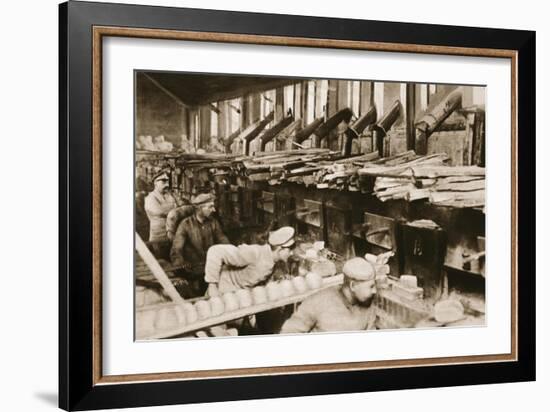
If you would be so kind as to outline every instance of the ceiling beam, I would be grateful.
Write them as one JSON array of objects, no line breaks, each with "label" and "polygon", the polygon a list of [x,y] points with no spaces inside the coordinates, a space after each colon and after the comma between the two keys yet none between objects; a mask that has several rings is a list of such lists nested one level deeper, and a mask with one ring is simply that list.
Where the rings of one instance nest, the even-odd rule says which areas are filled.
[{"label": "ceiling beam", "polygon": [[171,92],[156,80],[154,78],[147,74],[142,72],[143,75],[162,91],[170,97],[178,104],[184,108],[190,108],[190,106],[186,104],[177,96]]}]

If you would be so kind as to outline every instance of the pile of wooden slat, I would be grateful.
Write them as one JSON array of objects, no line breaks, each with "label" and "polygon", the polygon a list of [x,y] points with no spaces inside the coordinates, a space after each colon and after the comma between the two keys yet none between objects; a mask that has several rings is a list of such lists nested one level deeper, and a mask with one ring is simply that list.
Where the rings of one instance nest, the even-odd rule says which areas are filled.
[{"label": "pile of wooden slat", "polygon": [[208,169],[215,175],[230,175],[243,177],[252,182],[267,182],[272,185],[280,184],[284,181],[307,185],[313,185],[321,189],[325,188],[356,191],[360,190],[357,170],[379,157],[377,152],[342,159],[341,153],[324,149],[311,148],[307,149],[257,153],[253,156],[203,155],[180,155],[178,164],[189,172],[193,169]]},{"label": "pile of wooden slat", "polygon": [[[339,152],[333,152],[327,149],[305,149],[301,150],[296,150],[267,153],[234,160],[242,162],[242,172],[252,181],[268,181],[272,184],[278,184],[290,177],[294,177],[303,174],[314,173],[321,162],[330,162],[339,156]],[[298,170],[298,175],[294,172]]]},{"label": "pile of wooden slat", "polygon": [[198,169],[205,168],[209,169],[213,168],[228,169],[233,165],[233,162],[238,156],[227,154],[208,153],[202,154],[188,154],[186,153],[178,155],[177,160],[178,165],[182,166],[185,168],[193,168]]},{"label": "pile of wooden slat", "polygon": [[[354,190],[355,191],[359,190],[358,185],[357,170],[368,161],[378,158],[378,154],[374,153],[347,158],[343,158],[339,152],[326,152],[307,156],[294,160],[285,159],[278,170],[274,166],[270,170],[270,176],[269,180],[270,184],[278,184],[284,181],[301,184],[308,186],[313,185],[320,189]],[[256,162],[261,162],[261,159],[256,159]],[[302,151],[307,152],[308,148]],[[261,180],[259,176],[255,178]]]},{"label": "pile of wooden slat", "polygon": [[350,180],[352,180],[356,174],[358,167],[351,164],[346,164],[337,163],[325,166],[314,174],[314,182],[317,188],[322,189],[329,189],[344,190],[348,189]]},{"label": "pile of wooden slat", "polygon": [[340,159],[335,161],[330,164],[321,164],[318,168],[314,175],[311,183],[315,184],[318,189],[330,189],[356,191],[360,190],[357,171],[366,164],[378,158],[378,152],[363,155]]},{"label": "pile of wooden slat", "polygon": [[312,148],[306,149],[257,153],[253,156],[214,154],[178,154],[176,163],[188,172],[192,169],[208,169],[211,176],[235,176],[254,182],[267,182],[272,185],[288,182],[325,189],[360,191],[364,193],[373,193],[382,201],[401,199],[409,201],[424,200],[435,204],[459,207],[483,208],[485,203],[485,169],[477,166],[451,167],[446,165],[449,160],[448,155],[443,153],[424,156],[418,155],[412,150],[390,157],[380,158],[376,152],[343,158],[341,153],[323,149]]},{"label": "pile of wooden slat", "polygon": [[366,176],[375,177],[374,190],[375,195],[382,201],[401,199],[409,201],[426,200],[434,204],[456,207],[484,208],[485,202],[485,168],[475,166],[453,167],[444,165],[449,158],[444,154],[436,154],[428,156],[416,157],[406,161],[387,163],[380,165],[370,165],[357,171],[360,176]]}]

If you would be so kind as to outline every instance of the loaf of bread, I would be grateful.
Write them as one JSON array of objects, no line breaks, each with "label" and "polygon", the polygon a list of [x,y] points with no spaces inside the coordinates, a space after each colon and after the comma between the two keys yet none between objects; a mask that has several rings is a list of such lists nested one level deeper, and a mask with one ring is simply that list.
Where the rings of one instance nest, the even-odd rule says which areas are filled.
[{"label": "loaf of bread", "polygon": [[225,311],[228,312],[236,310],[239,308],[239,305],[237,297],[234,292],[226,292],[222,297],[222,299],[224,303]]},{"label": "loaf of bread", "polygon": [[266,303],[268,299],[267,294],[265,287],[261,286],[257,286],[252,289],[252,298],[255,305]]},{"label": "loaf of bread", "polygon": [[224,313],[224,304],[221,298],[219,297],[212,297],[210,300],[211,315],[214,316],[218,316]]},{"label": "loaf of bread", "polygon": [[269,301],[276,301],[282,297],[282,293],[279,282],[271,282],[266,285],[267,296]]},{"label": "loaf of bread", "polygon": [[322,279],[320,275],[314,272],[309,272],[306,276],[305,280],[307,285],[309,289],[317,289],[321,287],[322,285]]},{"label": "loaf of bread", "polygon": [[307,285],[305,279],[305,277],[301,276],[297,276],[292,279],[292,283],[295,289],[298,293],[303,293],[307,291]]}]

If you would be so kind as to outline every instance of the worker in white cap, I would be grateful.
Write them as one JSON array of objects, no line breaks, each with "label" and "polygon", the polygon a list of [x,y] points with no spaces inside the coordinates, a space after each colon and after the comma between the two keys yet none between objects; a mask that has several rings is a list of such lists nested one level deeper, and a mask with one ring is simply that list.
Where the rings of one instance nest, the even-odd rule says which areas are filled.
[{"label": "worker in white cap", "polygon": [[177,206],[176,200],[170,192],[169,177],[168,171],[162,170],[153,176],[152,180],[154,187],[153,191],[146,196],[144,202],[144,208],[150,223],[149,241],[154,254],[158,257],[168,258],[169,248],[169,241],[166,230],[166,218],[169,212]]},{"label": "worker in white cap", "polygon": [[268,244],[264,245],[252,244],[254,245],[243,244],[239,246],[229,245],[214,245],[209,249],[206,257],[205,280],[208,284],[208,295],[214,296],[241,288],[251,288],[265,281],[272,275],[276,261],[287,261],[295,244],[294,237],[295,232],[292,227],[286,226],[269,233]]},{"label": "worker in white cap", "polygon": [[203,295],[206,290],[206,285],[204,282],[204,275],[207,252],[212,245],[219,244],[228,244],[229,240],[224,233],[220,224],[214,215],[215,210],[215,196],[209,193],[203,193],[195,196],[190,200],[193,208],[193,213],[179,222],[177,229],[173,237],[173,241],[170,256],[172,263],[175,267],[180,268],[184,271],[183,276],[190,282],[197,295]]},{"label": "worker in white cap", "polygon": [[373,264],[363,258],[357,257],[349,260],[345,263],[343,268],[344,280],[343,285],[325,289],[305,299],[294,313],[282,326],[281,333],[296,333],[367,330],[376,328],[378,323],[376,307],[372,303],[377,292],[376,285],[376,270]]}]

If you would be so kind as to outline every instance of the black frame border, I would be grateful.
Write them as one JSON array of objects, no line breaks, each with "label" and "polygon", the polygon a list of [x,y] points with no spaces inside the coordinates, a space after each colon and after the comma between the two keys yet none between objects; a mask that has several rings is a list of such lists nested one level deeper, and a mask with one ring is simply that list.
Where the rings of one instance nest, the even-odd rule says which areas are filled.
[{"label": "black frame border", "polygon": [[[535,380],[535,96],[535,31],[511,30],[282,15],[70,1],[59,6],[59,406],[66,410],[84,410],[299,396],[526,381]],[[395,368],[340,372],[304,373],[283,375],[122,384],[93,385],[92,286],[92,29],[94,25],[208,32],[216,32],[411,44],[513,50],[517,52],[517,189],[518,327],[518,361],[510,362]]]}]

